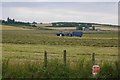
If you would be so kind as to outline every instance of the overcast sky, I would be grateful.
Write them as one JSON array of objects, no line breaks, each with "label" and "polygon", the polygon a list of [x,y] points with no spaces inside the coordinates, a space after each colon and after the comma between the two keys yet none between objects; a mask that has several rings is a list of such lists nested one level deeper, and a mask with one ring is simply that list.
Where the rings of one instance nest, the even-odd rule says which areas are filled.
[{"label": "overcast sky", "polygon": [[64,21],[71,22],[93,22],[97,23],[114,24],[118,24],[118,3],[116,2],[2,2],[2,19],[6,19],[8,17],[13,18],[19,21],[26,21],[30,22],[34,21],[47,23],[50,22]]},{"label": "overcast sky", "polygon": [[3,2],[118,2],[120,0],[0,0]]}]

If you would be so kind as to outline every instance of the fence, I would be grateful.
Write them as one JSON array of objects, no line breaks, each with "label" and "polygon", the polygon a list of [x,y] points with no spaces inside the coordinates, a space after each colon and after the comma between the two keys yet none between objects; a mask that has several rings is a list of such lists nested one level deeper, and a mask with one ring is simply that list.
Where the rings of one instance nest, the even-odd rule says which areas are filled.
[{"label": "fence", "polygon": [[[63,62],[65,66],[67,62],[67,51],[65,50],[63,50]],[[44,66],[47,67],[48,62],[48,58],[47,54],[48,54],[46,50],[44,53]],[[93,66],[95,63],[95,53],[92,53],[92,62],[91,60]]]}]

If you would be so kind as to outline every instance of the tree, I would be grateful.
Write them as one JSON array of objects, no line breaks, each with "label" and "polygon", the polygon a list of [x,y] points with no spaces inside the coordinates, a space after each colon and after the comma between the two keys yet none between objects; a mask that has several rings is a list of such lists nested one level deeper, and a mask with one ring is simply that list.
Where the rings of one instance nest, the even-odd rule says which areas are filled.
[{"label": "tree", "polygon": [[32,24],[37,24],[37,22],[33,21]]}]

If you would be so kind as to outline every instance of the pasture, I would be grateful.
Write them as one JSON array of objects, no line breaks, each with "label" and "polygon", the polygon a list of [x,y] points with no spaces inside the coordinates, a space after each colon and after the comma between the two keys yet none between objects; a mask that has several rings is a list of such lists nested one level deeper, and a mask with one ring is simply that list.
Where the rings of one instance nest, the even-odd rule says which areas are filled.
[{"label": "pasture", "polygon": [[[48,53],[48,63],[50,64],[49,66],[53,65],[54,66],[53,69],[56,68],[56,66],[57,66],[61,69],[60,66],[62,66],[61,61],[62,63],[63,54],[63,50],[67,50],[67,63],[70,66],[71,70],[76,67],[77,63],[82,64],[81,60],[86,60],[82,63],[86,65],[85,66],[84,68],[87,67],[88,64],[89,66],[88,72],[86,72],[86,76],[82,76],[82,72],[81,74],[80,72],[81,76],[79,76],[73,75],[73,77],[82,77],[83,78],[92,76],[87,73],[90,73],[91,69],[91,55],[93,52],[97,55],[95,56],[96,62],[96,64],[98,64],[104,67],[105,67],[103,63],[111,63],[107,66],[111,68],[116,65],[114,64],[118,59],[118,31],[86,31],[82,32],[84,33],[83,37],[59,37],[54,34],[59,30],[16,30],[12,29],[14,30],[3,30],[2,33],[2,49],[3,47],[2,58],[4,63],[3,64],[3,77],[6,78],[11,76],[12,77],[31,77],[32,74],[33,76],[33,72],[38,73],[33,77],[45,77],[45,75],[44,74],[37,72],[39,71],[38,68],[44,73],[42,66],[44,61],[44,51],[47,51]],[[62,72],[58,75],[56,74],[60,71],[58,68],[57,70],[59,71],[54,74],[53,74],[48,71],[52,70],[52,69],[48,69],[47,75],[46,76],[52,77],[49,74],[49,73],[53,75],[53,77],[60,77],[61,74],[62,77]],[[68,74],[67,71],[69,71],[65,68],[61,68],[64,69],[65,69],[65,75],[71,75],[75,72]],[[24,73],[18,73],[16,72],[20,70],[24,71],[22,72]],[[56,63],[60,63],[61,64],[57,65],[56,64]],[[28,71],[28,66],[31,69],[29,70]],[[80,68],[76,68],[77,71]],[[47,68],[51,68],[53,67],[49,67]],[[53,60],[56,59],[56,61]],[[113,65],[112,66],[112,67],[109,66]],[[19,68],[19,70],[16,69]],[[114,76],[115,77],[113,74],[112,77]]]}]

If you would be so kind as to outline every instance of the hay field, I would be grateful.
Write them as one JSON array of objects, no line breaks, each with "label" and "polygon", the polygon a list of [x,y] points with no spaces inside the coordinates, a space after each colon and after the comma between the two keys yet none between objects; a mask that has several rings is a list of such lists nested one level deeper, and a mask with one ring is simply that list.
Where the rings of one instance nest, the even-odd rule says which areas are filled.
[{"label": "hay field", "polygon": [[[7,29],[2,31],[2,48],[3,72],[3,78],[29,78],[33,77],[37,78],[46,77],[54,77],[52,78],[58,77],[56,78],[72,76],[75,78],[79,77],[84,78],[90,78],[91,76],[91,55],[94,51],[95,55],[96,64],[98,64],[101,66],[101,70],[100,77],[110,78],[113,77],[117,77],[118,74],[114,72],[118,71],[116,62],[118,61],[118,31],[84,31],[83,37],[59,37],[54,34],[59,30],[27,30],[21,29],[23,30],[17,30],[12,27],[14,29]],[[69,67],[63,67],[65,66],[60,64],[63,62],[63,50],[67,50],[67,63]],[[44,63],[44,51],[48,51],[48,62],[49,66],[46,68],[43,67]],[[57,61],[53,61],[53,59],[57,59]],[[79,71],[84,70],[81,72]],[[79,67],[76,66],[79,65]],[[108,64],[103,64],[106,63]]]},{"label": "hay field", "polygon": [[1,27],[3,28],[0,28],[2,30],[30,30],[32,29],[27,29],[25,28],[12,26],[6,25],[2,25]]}]

